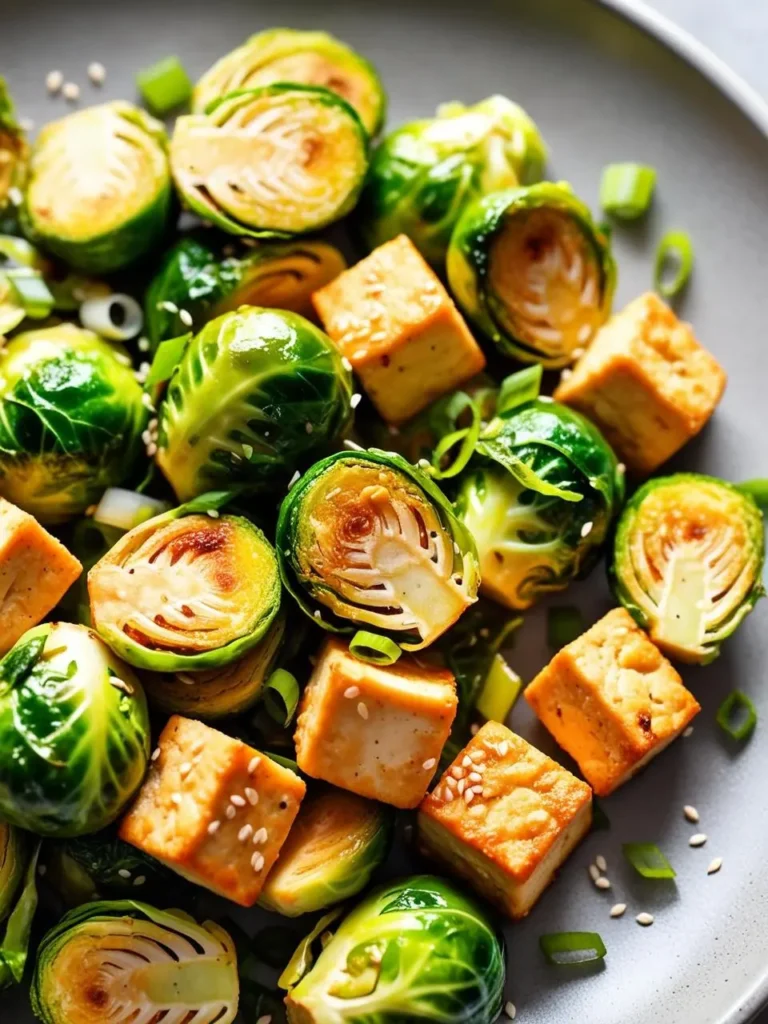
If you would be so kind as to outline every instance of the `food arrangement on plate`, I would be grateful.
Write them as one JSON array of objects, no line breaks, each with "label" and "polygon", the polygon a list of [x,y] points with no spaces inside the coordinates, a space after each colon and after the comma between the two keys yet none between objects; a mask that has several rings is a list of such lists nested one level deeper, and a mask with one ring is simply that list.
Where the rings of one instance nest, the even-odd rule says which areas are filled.
[{"label": "food arrangement on plate", "polygon": [[[254,35],[192,84],[175,57],[137,76],[148,112],[121,100],[75,110],[27,140],[0,80],[0,814],[0,988],[30,979],[32,1010],[46,1024],[174,1022],[323,1024],[423,1020],[485,1024],[516,1012],[505,998],[506,957],[499,923],[525,917],[594,823],[597,797],[614,793],[688,728],[701,708],[674,665],[709,663],[763,594],[765,480],[740,483],[662,468],[711,418],[725,388],[725,372],[668,304],[684,289],[694,258],[688,236],[672,231],[656,254],[656,289],[613,311],[617,269],[609,233],[566,182],[546,181],[547,146],[524,109],[501,95],[467,106],[456,101],[381,138],[387,103],[380,77],[364,58],[327,33],[276,29]],[[525,611],[597,569],[604,558],[617,605],[591,626],[575,608],[550,609],[551,660],[525,688],[504,655]],[[605,168],[600,200],[615,229],[647,212],[656,183],[652,168],[626,163]],[[607,947],[596,932],[541,935],[542,954],[554,966],[603,960]],[[504,724],[520,693],[580,774],[558,763]],[[225,903],[299,919],[296,948],[282,957],[275,927],[251,936],[231,917]],[[734,690],[717,719],[737,742],[749,738],[757,720],[749,698]],[[624,853],[643,878],[672,878],[675,871],[656,845],[631,843]],[[413,869],[393,879],[384,866],[397,834]],[[351,260],[321,231],[345,218]],[[215,893],[214,920],[201,920],[203,893]],[[157,119],[188,105],[169,130]],[[282,969],[274,985],[265,980],[264,964]],[[594,884],[611,887],[598,863]]]}]

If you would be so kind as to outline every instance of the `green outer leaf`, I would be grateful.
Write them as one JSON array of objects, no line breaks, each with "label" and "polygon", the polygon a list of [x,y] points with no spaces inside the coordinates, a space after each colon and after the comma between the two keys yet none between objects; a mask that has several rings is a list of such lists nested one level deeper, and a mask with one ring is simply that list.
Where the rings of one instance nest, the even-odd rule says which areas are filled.
[{"label": "green outer leaf", "polygon": [[161,342],[156,351],[145,384],[147,389],[167,381],[171,378],[179,365],[193,335],[190,331],[186,334]]},{"label": "green outer leaf", "polygon": [[0,819],[0,924],[7,918],[12,909],[28,863],[30,850],[27,833]]},{"label": "green outer leaf", "polygon": [[625,858],[642,877],[647,879],[668,880],[675,878],[676,873],[664,854],[655,843],[638,843],[623,843],[622,850]]},{"label": "green outer leaf", "polygon": [[295,987],[310,970],[315,959],[312,949],[313,944],[320,936],[324,932],[340,918],[345,911],[346,907],[337,907],[321,917],[313,928],[298,945],[286,967],[278,979],[278,986],[285,990],[290,990]]},{"label": "green outer leaf", "polygon": [[516,213],[542,207],[552,207],[570,216],[582,232],[599,268],[601,285],[601,301],[605,320],[609,317],[616,280],[616,265],[607,240],[593,220],[588,207],[576,197],[567,183],[542,182],[526,188],[509,189],[479,198],[466,206],[452,234],[447,261],[448,280],[455,299],[471,322],[495,343],[503,353],[527,363],[539,363],[547,368],[558,368],[573,360],[570,356],[563,359],[547,359],[534,350],[523,340],[506,333],[495,317],[488,279],[492,246],[499,233],[503,230],[506,219]]},{"label": "green outer leaf", "polygon": [[[318,605],[320,617],[314,615],[315,609],[311,596],[307,594],[299,577],[299,568],[295,559],[294,540],[300,517],[303,498],[318,477],[339,461],[360,461],[377,463],[399,471],[420,488],[435,507],[445,528],[459,547],[458,559],[470,553],[475,575],[479,575],[475,544],[469,532],[455,515],[450,502],[430,479],[398,454],[372,448],[367,450],[338,452],[316,463],[296,482],[282,502],[278,519],[276,547],[282,582],[302,610],[324,629],[330,632],[345,634],[357,632],[356,624],[337,618],[324,605]],[[389,634],[404,650],[419,649],[419,645],[406,642],[402,634]]]},{"label": "green outer leaf", "polygon": [[[716,714],[716,722],[733,740],[743,741],[749,738],[757,725],[758,717],[755,706],[749,697],[739,690],[735,690],[722,702]],[[734,724],[734,713],[737,709],[746,713],[741,724]]]},{"label": "green outer leaf", "polygon": [[27,866],[23,888],[13,910],[8,918],[5,928],[5,933],[0,943],[0,991],[14,983],[21,983],[24,974],[33,920],[37,909],[38,899],[36,880],[37,863],[41,845],[38,843]]},{"label": "green outer leaf", "polygon": [[42,655],[50,630],[43,626],[34,628],[26,633],[3,658],[0,662],[0,694],[4,694],[25,682]]},{"label": "green outer leaf", "polygon": [[757,505],[764,511],[768,508],[768,478],[758,478],[736,484],[737,489],[753,498]]},{"label": "green outer leaf", "polygon": [[553,933],[540,936],[539,943],[542,952],[549,963],[556,966],[578,964],[600,961],[605,958],[607,951],[602,939],[597,932],[567,932]]}]

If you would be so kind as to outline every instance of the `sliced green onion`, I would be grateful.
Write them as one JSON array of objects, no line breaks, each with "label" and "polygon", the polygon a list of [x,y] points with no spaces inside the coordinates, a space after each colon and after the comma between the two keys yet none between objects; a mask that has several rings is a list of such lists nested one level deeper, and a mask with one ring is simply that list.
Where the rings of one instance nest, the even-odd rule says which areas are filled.
[{"label": "sliced green onion", "polygon": [[557,651],[575,640],[584,633],[586,626],[581,610],[574,606],[557,606],[548,609],[547,618],[547,644],[553,651]]},{"label": "sliced green onion", "polygon": [[157,348],[145,383],[148,388],[165,382],[170,379],[178,365],[187,346],[193,335],[189,332],[178,337],[164,341]]},{"label": "sliced green onion", "polygon": [[0,266],[11,263],[21,267],[26,267],[41,270],[46,262],[37,249],[26,240],[22,238],[10,235],[0,235]]},{"label": "sliced green onion", "polygon": [[265,751],[265,755],[271,760],[285,768],[286,768],[294,772],[295,774],[300,775],[301,773],[295,760],[276,753]]},{"label": "sliced green onion", "polygon": [[567,965],[588,963],[603,960],[607,951],[600,934],[592,932],[574,932],[547,933],[539,938],[540,947],[545,957],[550,964],[557,965]]},{"label": "sliced green onion", "polygon": [[178,58],[174,56],[169,56],[150,67],[140,71],[137,75],[137,86],[144,101],[151,111],[158,116],[164,116],[179,107],[188,103],[192,93],[192,84],[186,71]]},{"label": "sliced green onion", "polygon": [[748,738],[755,729],[758,719],[756,708],[750,698],[740,691],[736,690],[729,695],[720,706],[716,714],[716,722],[733,740],[742,741]]},{"label": "sliced green onion", "polygon": [[17,300],[23,307],[26,315],[33,319],[44,319],[49,316],[54,306],[54,299],[40,271],[23,267],[6,271],[6,277],[11,286]]},{"label": "sliced green onion", "polygon": [[402,650],[393,640],[367,631],[361,630],[356,632],[349,645],[349,652],[358,660],[373,664],[386,666],[394,664],[402,654]]},{"label": "sliced green onion", "polygon": [[536,399],[540,393],[543,371],[541,365],[535,365],[510,375],[501,382],[496,403],[496,415],[500,416],[526,402]]},{"label": "sliced green onion", "polygon": [[300,689],[296,677],[286,669],[278,668],[270,676],[266,684],[263,697],[265,706],[271,718],[281,726],[287,726],[292,720],[296,711],[300,695]]},{"label": "sliced green onion", "polygon": [[116,293],[108,296],[101,296],[88,299],[82,303],[79,313],[80,320],[83,326],[106,339],[114,341],[125,341],[136,337],[141,331],[143,324],[143,313],[139,304],[129,295]]},{"label": "sliced green onion", "polygon": [[[471,397],[462,391],[455,396],[448,413],[451,420],[456,423],[466,410],[470,411],[471,421],[468,426],[449,433],[440,440],[433,453],[430,474],[434,479],[448,479],[456,476],[465,468],[474,453],[480,435],[481,425],[481,417],[480,408]],[[444,465],[445,457],[458,445],[458,450],[448,465]]]},{"label": "sliced green onion", "polygon": [[768,479],[764,478],[759,478],[743,482],[737,485],[738,490],[752,497],[761,509],[768,510]]},{"label": "sliced green onion", "polygon": [[627,860],[643,878],[652,879],[672,879],[676,877],[676,873],[664,854],[656,844],[650,843],[626,843],[621,846]]},{"label": "sliced green onion", "polygon": [[649,166],[631,162],[610,164],[603,169],[600,190],[600,202],[603,209],[619,219],[628,220],[637,219],[646,213],[651,203],[656,181],[656,170]]},{"label": "sliced green onion", "polygon": [[94,521],[128,531],[171,508],[168,503],[137,492],[119,488],[108,488],[104,493],[93,515]]},{"label": "sliced green onion", "polygon": [[503,655],[496,653],[476,705],[476,709],[486,720],[504,723],[519,696],[522,689],[522,680],[509,665]]},{"label": "sliced green onion", "polygon": [[592,822],[591,831],[598,831],[609,830],[611,827],[611,823],[601,803],[597,797],[593,797],[592,806]]},{"label": "sliced green onion", "polygon": [[679,231],[670,231],[660,241],[656,255],[654,277],[656,290],[665,298],[671,299],[677,296],[685,287],[692,271],[694,260],[694,252],[690,237],[687,233]]},{"label": "sliced green onion", "polygon": [[224,491],[209,491],[175,509],[174,517],[179,518],[186,515],[218,512],[226,505],[232,502],[238,495],[238,490]]}]

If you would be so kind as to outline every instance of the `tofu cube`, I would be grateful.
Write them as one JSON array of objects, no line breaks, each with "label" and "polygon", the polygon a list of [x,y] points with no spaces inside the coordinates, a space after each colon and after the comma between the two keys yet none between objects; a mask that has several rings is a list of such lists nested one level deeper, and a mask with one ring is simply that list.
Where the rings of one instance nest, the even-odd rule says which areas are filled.
[{"label": "tofu cube", "polygon": [[660,298],[649,292],[636,299],[601,328],[586,353],[553,393],[556,399],[580,411],[598,425],[627,467],[638,475],[651,474],[702,429],[716,408],[725,388],[726,374],[715,358],[698,343],[690,326],[679,319]]},{"label": "tofu cube", "polygon": [[612,610],[580,637],[562,649],[524,691],[527,701],[561,747],[571,755],[598,796],[607,796],[641,769],[685,729],[701,708],[676,671],[624,608]]},{"label": "tofu cube", "polygon": [[314,306],[327,332],[352,365],[369,397],[383,418],[391,424],[400,424],[477,374],[485,365],[484,356],[444,286],[405,234],[400,236],[374,250],[370,255],[313,295]]},{"label": "tofu cube", "polygon": [[5,654],[26,631],[39,623],[57,604],[82,572],[82,565],[55,537],[50,534],[30,515],[0,497],[0,654]]},{"label": "tofu cube", "polygon": [[470,883],[482,895],[513,918],[525,917],[571,852],[591,828],[592,794],[589,786],[501,724],[488,721],[461,752],[420,807],[418,817],[418,841],[421,851]]},{"label": "tofu cube", "polygon": [[295,737],[298,766],[307,774],[358,794],[400,808],[415,808],[425,795],[458,709],[455,682],[452,673],[442,668],[423,666],[405,655],[393,666],[377,666],[357,660],[340,639],[332,638],[325,643],[303,697]]},{"label": "tofu cube", "polygon": [[306,790],[305,784],[296,774],[243,743],[200,722],[173,715],[162,733],[149,772],[134,804],[120,824],[119,837],[158,860],[187,879],[248,908],[255,903],[295,819]]}]

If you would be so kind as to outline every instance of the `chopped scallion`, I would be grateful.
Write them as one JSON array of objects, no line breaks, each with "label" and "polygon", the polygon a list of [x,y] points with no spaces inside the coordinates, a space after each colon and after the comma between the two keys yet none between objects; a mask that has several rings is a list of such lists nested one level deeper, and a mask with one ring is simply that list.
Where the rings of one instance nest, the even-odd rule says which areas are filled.
[{"label": "chopped scallion", "polygon": [[[433,452],[430,474],[434,479],[448,479],[456,476],[466,467],[475,450],[479,438],[481,426],[481,415],[479,407],[469,395],[459,391],[454,397],[453,407],[448,409],[448,413],[453,423],[458,423],[468,410],[471,418],[468,425],[443,436]],[[446,459],[454,449],[457,449],[451,461],[446,464]]]},{"label": "chopped scallion", "polygon": [[540,393],[543,371],[541,365],[535,365],[507,376],[501,383],[496,404],[496,415],[500,416],[509,411],[529,401],[536,399]]},{"label": "chopped scallion", "polygon": [[637,219],[647,212],[652,200],[656,179],[656,170],[649,166],[631,162],[608,164],[603,170],[600,191],[600,202],[603,209],[619,219],[626,220]]},{"label": "chopped scallion", "polygon": [[656,289],[664,298],[671,299],[676,297],[685,287],[692,271],[694,260],[693,246],[689,235],[681,231],[670,231],[661,239],[656,254],[654,280]]},{"label": "chopped scallion", "polygon": [[144,101],[151,111],[158,116],[164,116],[189,101],[192,93],[192,85],[185,69],[177,57],[169,56],[150,67],[137,73],[137,86]]},{"label": "chopped scallion", "polygon": [[5,275],[15,295],[16,299],[24,309],[26,315],[32,319],[44,319],[49,316],[54,306],[54,299],[42,275],[39,271],[26,267],[7,270]]},{"label": "chopped scallion", "polygon": [[514,705],[522,689],[522,681],[509,665],[503,655],[496,653],[476,705],[477,711],[487,720],[503,723]]},{"label": "chopped scallion", "polygon": [[350,652],[357,660],[378,665],[392,665],[398,660],[402,653],[401,649],[393,640],[368,631],[360,630],[354,636],[350,642],[349,648]]},{"label": "chopped scallion", "polygon": [[625,857],[628,861],[642,877],[649,879],[672,879],[676,877],[676,873],[664,854],[655,843],[624,843],[622,849]]},{"label": "chopped scallion", "polygon": [[289,725],[295,714],[300,695],[300,689],[296,677],[286,669],[278,668],[269,677],[264,692],[264,705],[271,718],[281,726]]},{"label": "chopped scallion", "polygon": [[608,952],[599,933],[589,932],[561,932],[542,935],[539,940],[540,947],[545,957],[550,964],[557,965],[568,965],[602,961]]},{"label": "chopped scallion", "polygon": [[586,626],[581,610],[574,606],[557,606],[548,609],[547,618],[547,644],[554,651],[558,651],[563,647],[575,640],[584,633]]},{"label": "chopped scallion", "polygon": [[295,760],[273,752],[265,752],[268,758],[281,766],[290,770],[297,774],[301,774],[296,761]]},{"label": "chopped scallion", "polygon": [[747,696],[740,691],[736,690],[729,695],[720,706],[716,714],[716,722],[733,740],[742,741],[748,738],[755,729],[758,719],[757,712],[753,703]]},{"label": "chopped scallion", "polygon": [[759,478],[740,483],[737,486],[740,491],[751,496],[762,510],[768,510],[768,479],[763,478]]},{"label": "chopped scallion", "polygon": [[148,388],[168,381],[179,364],[182,356],[192,336],[191,331],[178,337],[164,341],[157,348],[145,383]]}]

